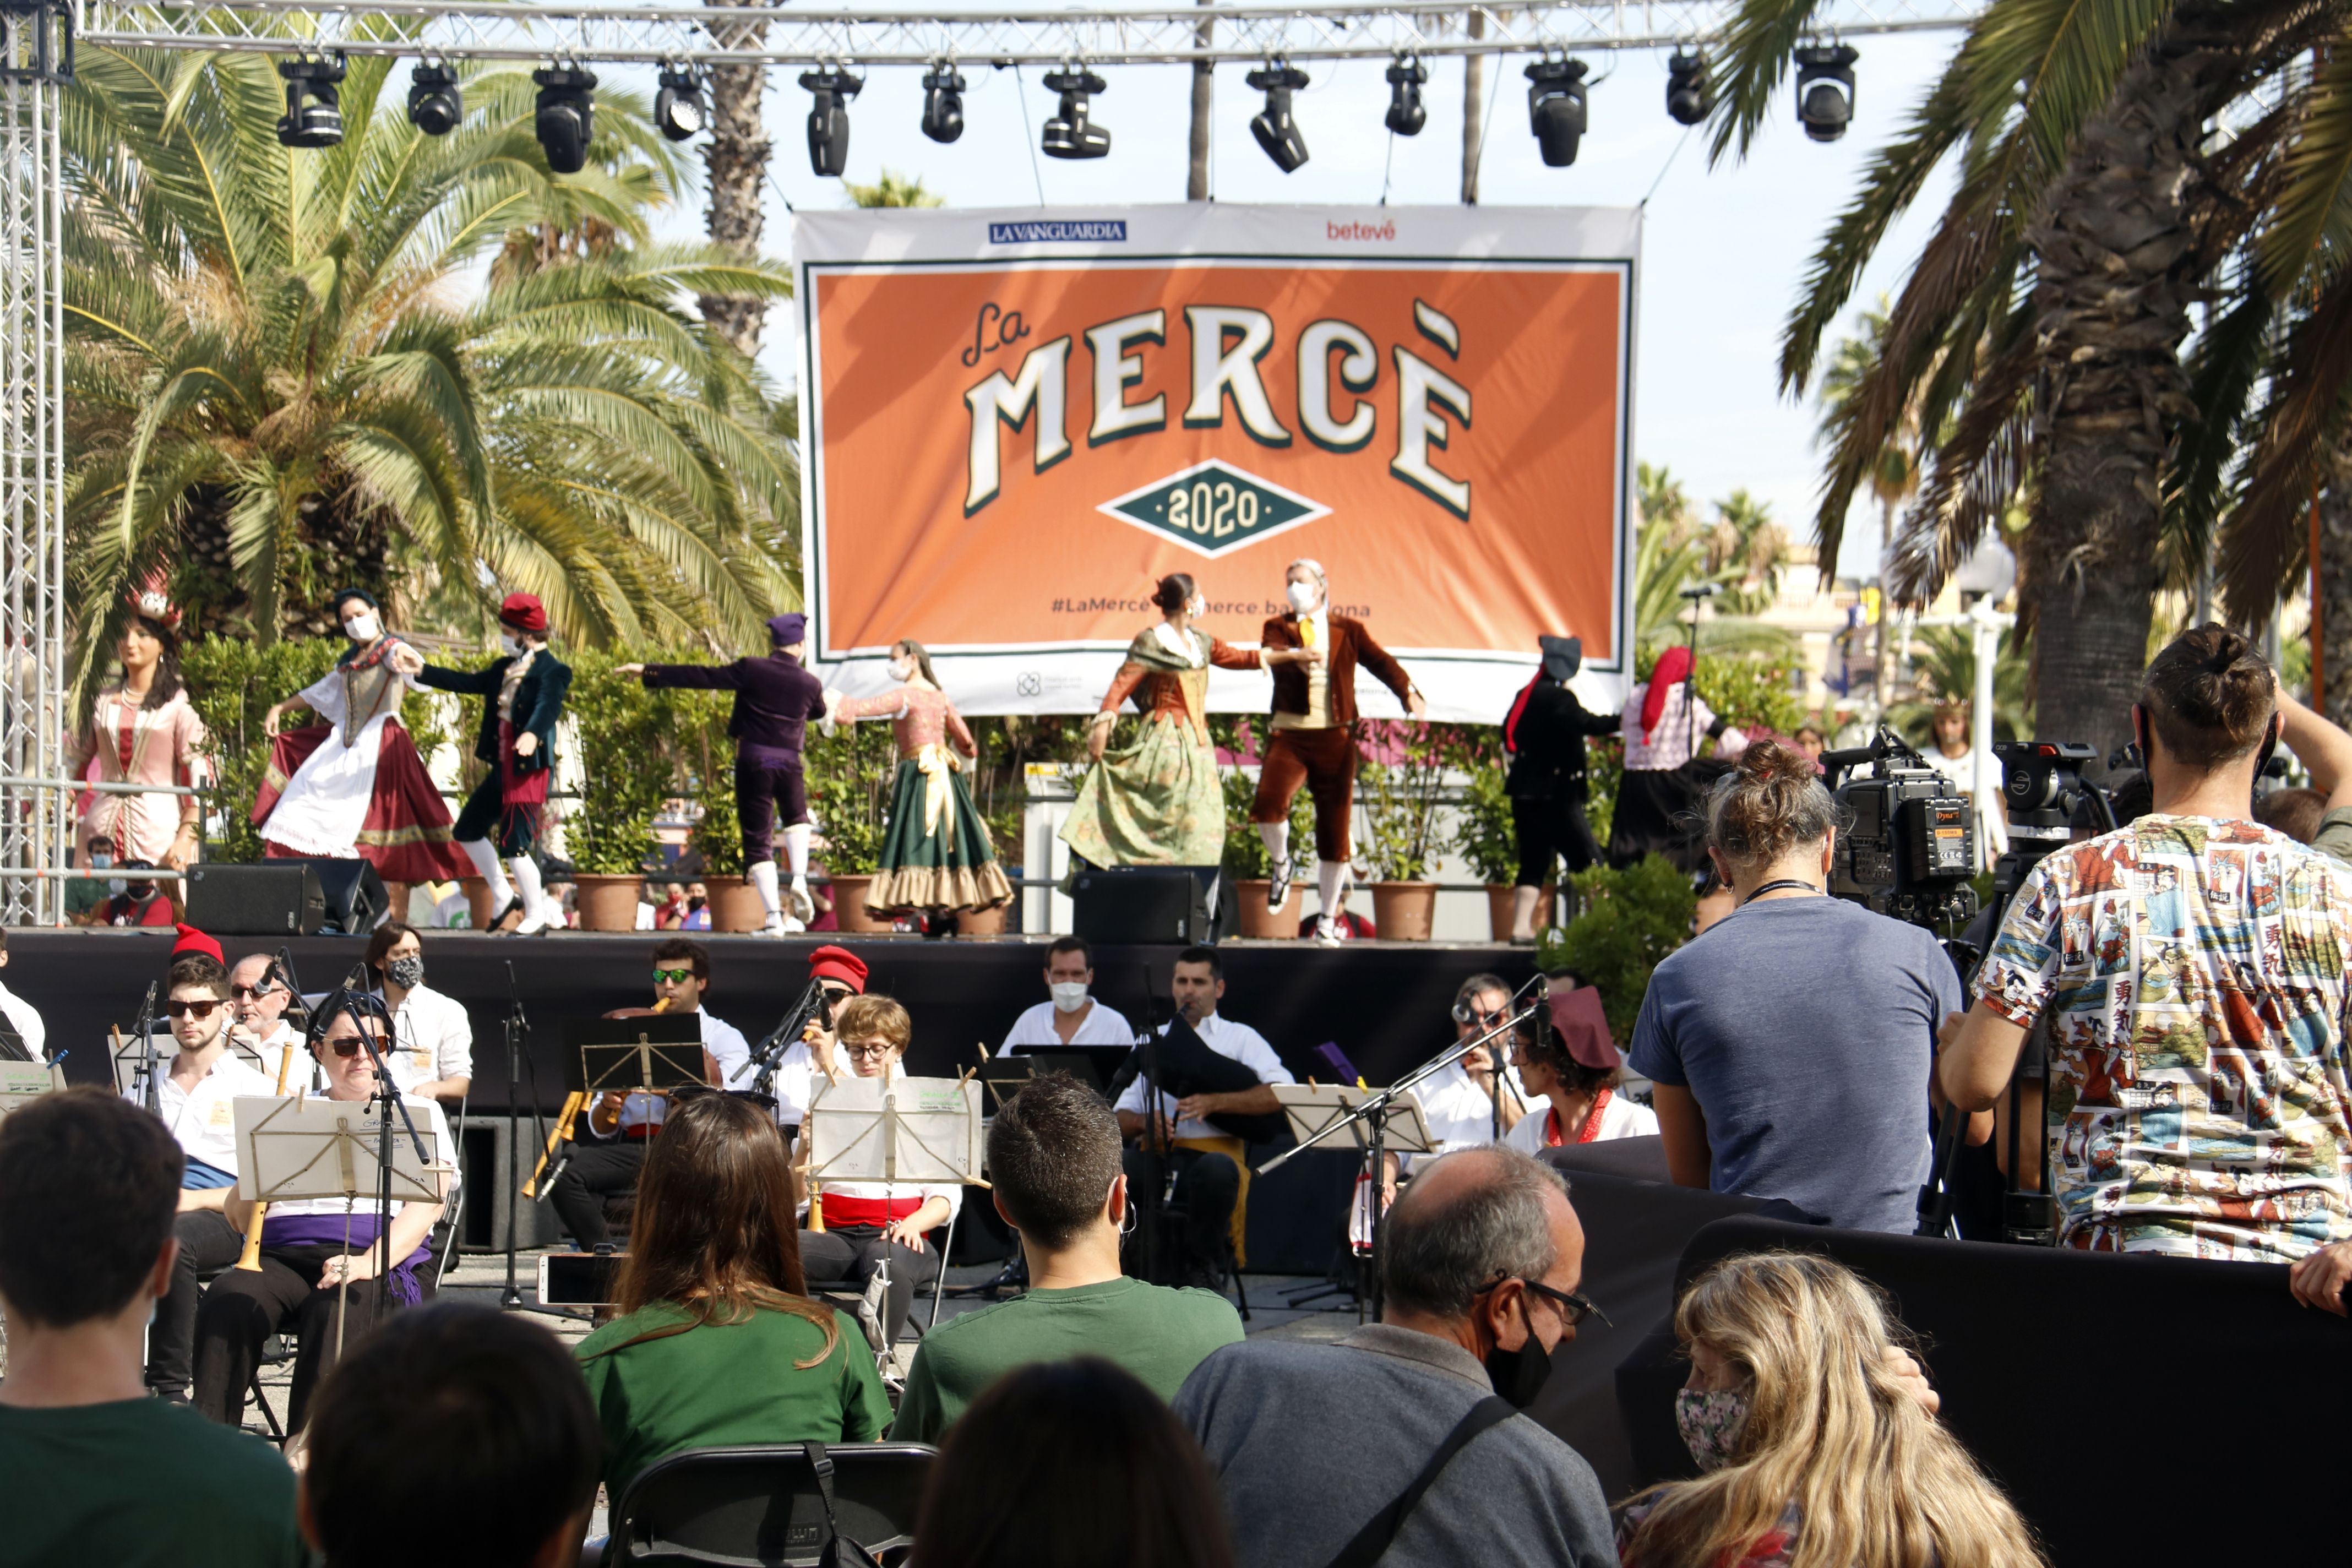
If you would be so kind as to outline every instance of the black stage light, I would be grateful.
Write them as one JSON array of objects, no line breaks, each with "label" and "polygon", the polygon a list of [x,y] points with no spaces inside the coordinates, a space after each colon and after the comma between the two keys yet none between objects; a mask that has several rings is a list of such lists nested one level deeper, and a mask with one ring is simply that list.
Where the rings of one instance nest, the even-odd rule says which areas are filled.
[{"label": "black stage light", "polygon": [[1268,156],[1284,174],[1293,173],[1309,160],[1309,152],[1292,113],[1292,94],[1308,86],[1307,73],[1285,62],[1246,73],[1246,86],[1265,92],[1265,109],[1251,120],[1252,133]]},{"label": "black stage light", "polygon": [[960,138],[964,129],[962,96],[967,81],[949,60],[936,63],[922,79],[925,94],[921,128],[925,135],[938,143],[952,143]]},{"label": "black stage light", "polygon": [[456,71],[449,65],[427,61],[419,63],[414,69],[407,102],[408,116],[414,125],[425,135],[444,136],[457,127],[463,118],[462,97]]},{"label": "black stage light", "polygon": [[801,74],[799,83],[814,95],[806,127],[812,172],[822,177],[839,177],[845,173],[848,153],[850,127],[846,103],[863,88],[864,79],[841,69],[829,67]]},{"label": "black stage light", "polygon": [[1089,69],[1048,72],[1043,80],[1047,89],[1060,94],[1056,114],[1045,121],[1041,139],[1042,150],[1048,155],[1063,159],[1090,159],[1107,156],[1110,147],[1110,132],[1089,120],[1089,98],[1107,89],[1106,80]]},{"label": "black stage light", "polygon": [[593,134],[593,92],[599,80],[592,71],[574,64],[551,66],[535,70],[532,79],[537,87],[535,133],[551,169],[560,174],[577,174],[584,165]]},{"label": "black stage light", "polygon": [[1543,163],[1549,167],[1567,167],[1575,162],[1581,136],[1587,128],[1587,90],[1582,80],[1589,68],[1578,59],[1540,59],[1527,66],[1531,131],[1538,140]]},{"label": "black stage light", "polygon": [[1426,125],[1426,110],[1420,89],[1428,79],[1427,68],[1416,58],[1399,58],[1386,69],[1385,78],[1391,86],[1391,100],[1385,116],[1385,124],[1389,130],[1400,135],[1413,136]]},{"label": "black stage light", "polygon": [[654,115],[658,128],[666,138],[676,142],[688,140],[707,128],[709,119],[699,79],[691,70],[682,66],[665,67],[660,72]]},{"label": "black stage light", "polygon": [[1671,120],[1686,126],[1700,124],[1713,107],[1708,61],[1703,52],[1677,52],[1670,58],[1665,105]]},{"label": "black stage light", "polygon": [[340,53],[333,56],[280,60],[277,68],[285,86],[286,111],[276,125],[279,143],[289,148],[322,148],[339,145],[344,136],[337,88],[347,73],[344,58]]},{"label": "black stage light", "polygon": [[1855,94],[1854,65],[1860,56],[1853,46],[1815,44],[1798,47],[1792,55],[1799,70],[1796,88],[1799,117],[1810,139],[1831,142],[1843,137],[1852,119]]}]

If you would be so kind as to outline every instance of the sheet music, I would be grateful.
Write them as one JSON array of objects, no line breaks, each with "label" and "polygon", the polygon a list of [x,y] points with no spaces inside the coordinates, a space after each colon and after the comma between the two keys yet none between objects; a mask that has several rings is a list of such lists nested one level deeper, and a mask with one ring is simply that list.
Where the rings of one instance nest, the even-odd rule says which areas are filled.
[{"label": "sheet music", "polygon": [[903,1077],[889,1079],[850,1077],[837,1084],[820,1083],[802,1133],[810,1152],[810,1175],[814,1180],[947,1184],[970,1182],[978,1176],[982,1163],[982,1090],[977,1080]]}]

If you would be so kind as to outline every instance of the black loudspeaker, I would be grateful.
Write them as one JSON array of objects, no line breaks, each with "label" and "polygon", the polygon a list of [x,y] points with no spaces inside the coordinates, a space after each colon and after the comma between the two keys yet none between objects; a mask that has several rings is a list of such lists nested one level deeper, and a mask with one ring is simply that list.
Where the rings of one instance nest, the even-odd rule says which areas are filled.
[{"label": "black loudspeaker", "polygon": [[331,934],[369,935],[392,914],[387,889],[373,864],[360,858],[335,859],[319,858],[301,862],[315,868],[325,901],[326,916],[325,932]]},{"label": "black loudspeaker", "polygon": [[188,923],[214,935],[306,936],[318,934],[327,921],[327,903],[317,868],[318,861],[282,860],[253,865],[199,865],[189,868],[185,902]]},{"label": "black loudspeaker", "polygon": [[1082,870],[1073,878],[1074,932],[1094,942],[1111,944],[1195,944],[1213,940],[1202,881],[1191,868],[1138,867]]}]

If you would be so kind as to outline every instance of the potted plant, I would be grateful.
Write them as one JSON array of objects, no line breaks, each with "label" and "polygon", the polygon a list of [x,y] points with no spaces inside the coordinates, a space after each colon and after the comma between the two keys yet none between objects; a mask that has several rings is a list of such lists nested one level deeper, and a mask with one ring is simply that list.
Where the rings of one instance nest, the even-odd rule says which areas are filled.
[{"label": "potted plant", "polygon": [[[1514,806],[1505,789],[1506,773],[1499,762],[1481,758],[1472,765],[1467,784],[1459,802],[1448,847],[1464,857],[1486,885],[1493,942],[1507,942],[1511,933],[1515,887],[1518,859]],[[1548,924],[1556,901],[1557,885],[1547,881],[1540,895],[1538,925]]]},{"label": "potted plant", "polygon": [[877,865],[887,821],[887,809],[897,764],[896,742],[887,724],[842,724],[831,737],[813,730],[803,755],[812,813],[824,837],[825,865],[830,873],[831,893],[841,930],[846,932],[879,932],[896,929],[890,919],[871,917],[866,911],[866,896]]},{"label": "potted plant", "polygon": [[653,848],[653,821],[670,788],[670,770],[661,766],[663,716],[636,677],[618,674],[615,667],[646,656],[582,649],[574,654],[566,722],[578,751],[582,778],[577,811],[568,815],[567,842],[576,870],[577,899],[582,928],[593,931],[635,931],[646,863]]},{"label": "potted plant", "polygon": [[1363,748],[1388,760],[1364,762],[1360,769],[1358,795],[1366,820],[1365,842],[1356,847],[1371,872],[1375,922],[1381,938],[1428,941],[1433,931],[1437,884],[1426,877],[1440,845],[1438,813],[1451,737],[1437,726],[1407,721],[1370,723],[1366,728]]},{"label": "potted plant", "polygon": [[1225,771],[1222,784],[1226,809],[1226,836],[1222,865],[1226,897],[1234,900],[1240,936],[1257,940],[1297,940],[1300,933],[1305,889],[1312,885],[1312,801],[1303,791],[1294,801],[1290,816],[1290,837],[1295,860],[1305,871],[1296,876],[1281,910],[1269,910],[1265,900],[1271,884],[1271,861],[1255,824],[1249,819],[1258,784],[1255,778],[1237,766]]}]

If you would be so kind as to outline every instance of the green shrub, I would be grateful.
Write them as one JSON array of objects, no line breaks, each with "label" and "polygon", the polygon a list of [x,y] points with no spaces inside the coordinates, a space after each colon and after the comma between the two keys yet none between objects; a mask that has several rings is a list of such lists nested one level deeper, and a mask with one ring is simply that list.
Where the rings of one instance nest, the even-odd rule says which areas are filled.
[{"label": "green shrub", "polygon": [[1688,940],[1696,902],[1689,879],[1663,857],[1654,854],[1622,872],[1598,866],[1574,877],[1580,911],[1564,929],[1546,931],[1538,948],[1538,965],[1547,973],[1566,970],[1598,989],[1613,1035],[1622,1048],[1629,1039],[1655,964]]},{"label": "green shrub", "polygon": [[824,737],[816,726],[810,727],[803,754],[811,809],[826,845],[823,859],[834,875],[867,875],[877,870],[898,763],[892,726],[884,721],[841,724],[832,737]]},{"label": "green shrub", "polygon": [[1514,808],[1506,789],[1506,775],[1501,766],[1489,764],[1474,769],[1457,807],[1457,819],[1448,845],[1466,858],[1481,880],[1491,885],[1513,883],[1518,871]]},{"label": "green shrub", "polygon": [[654,849],[653,822],[673,786],[674,771],[666,753],[667,716],[636,676],[617,673],[617,665],[659,658],[657,651],[578,648],[566,657],[574,672],[565,709],[576,727],[582,773],[581,795],[567,818],[566,842],[577,872],[593,875],[633,875],[642,870]]}]

